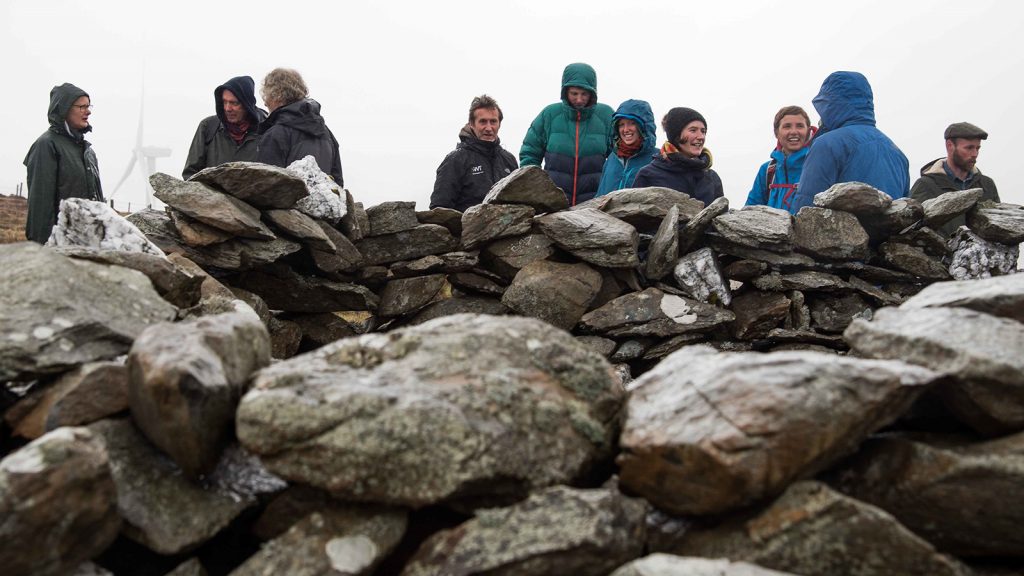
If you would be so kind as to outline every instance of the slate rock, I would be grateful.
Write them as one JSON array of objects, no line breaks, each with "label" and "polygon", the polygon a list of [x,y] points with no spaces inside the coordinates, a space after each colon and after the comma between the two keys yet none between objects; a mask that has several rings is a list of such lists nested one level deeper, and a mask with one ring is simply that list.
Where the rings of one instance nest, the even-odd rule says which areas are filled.
[{"label": "slate rock", "polygon": [[248,204],[263,209],[288,209],[293,207],[296,202],[308,195],[309,191],[303,176],[295,171],[266,164],[251,162],[230,162],[207,168],[193,175],[188,181],[213,186]]},{"label": "slate rock", "polygon": [[926,200],[921,204],[924,211],[924,225],[934,228],[939,228],[956,217],[963,215],[974,206],[982,196],[983,191],[980,187],[966,190],[957,190],[943,193],[936,197]]},{"label": "slate rock", "polygon": [[660,225],[672,207],[676,207],[679,215],[679,222],[686,223],[705,208],[702,201],[692,198],[687,194],[673,189],[662,187],[635,188],[620,189],[573,207],[573,210],[594,208],[630,224],[644,233],[653,233]]},{"label": "slate rock", "polygon": [[578,322],[600,290],[602,283],[601,274],[585,263],[567,264],[541,260],[529,264],[520,270],[501,298],[502,304],[521,315],[537,318],[565,330],[570,330]]},{"label": "slate rock", "polygon": [[751,283],[758,289],[768,291],[789,291],[793,290],[804,291],[821,291],[830,292],[848,289],[849,285],[838,276],[830,273],[810,270],[785,274],[781,274],[774,272],[754,279]]},{"label": "slate rock", "polygon": [[815,298],[810,304],[810,312],[816,329],[828,333],[842,333],[855,318],[864,318],[870,320],[872,316],[872,309],[865,300],[855,293],[835,297],[824,295]]},{"label": "slate rock", "polygon": [[585,346],[607,358],[614,352],[618,344],[613,340],[597,336],[581,335],[583,336],[575,336],[576,340],[585,345]]},{"label": "slate rock", "polygon": [[899,232],[919,223],[924,217],[923,205],[917,200],[907,197],[892,200],[890,206],[880,213],[871,213],[857,214],[858,219],[869,235],[873,243],[878,243]]},{"label": "slate rock", "polygon": [[133,418],[146,437],[155,445],[171,456],[188,477],[197,478],[213,469],[231,435],[235,410],[250,375],[270,362],[270,337],[266,328],[248,305],[238,301],[236,312],[204,317],[191,321],[151,326],[137,338],[128,357],[129,381],[129,402]]},{"label": "slate rock", "polygon": [[302,328],[298,323],[290,320],[275,317],[271,317],[267,325],[271,343],[271,357],[275,359],[286,359],[295,356],[299,351],[304,336]]},{"label": "slate rock", "polygon": [[769,267],[767,263],[756,260],[746,259],[734,260],[722,268],[723,275],[726,279],[744,282],[750,281],[759,276],[767,274]]},{"label": "slate rock", "polygon": [[991,242],[997,242],[1003,244],[1014,245],[1024,242],[1024,206],[983,202],[976,205],[967,215],[967,224],[969,228],[982,238]]},{"label": "slate rock", "polygon": [[732,295],[727,281],[724,276],[717,258],[711,248],[703,248],[685,255],[679,259],[674,268],[673,275],[676,281],[685,294],[699,301],[725,306],[729,306],[732,301]]},{"label": "slate rock", "polygon": [[442,291],[447,286],[446,277],[442,274],[431,275],[392,280],[385,287],[380,296],[380,305],[378,311],[380,316],[388,318],[412,313],[439,299]]},{"label": "slate rock", "polygon": [[368,289],[358,284],[333,281],[312,276],[303,276],[286,267],[280,266],[272,268],[267,267],[247,272],[235,279],[233,283],[262,297],[271,309],[295,312],[315,313],[348,310],[375,310],[380,299]]},{"label": "slate rock", "polygon": [[149,181],[154,190],[154,195],[169,206],[201,222],[237,236],[263,240],[274,239],[274,234],[260,220],[260,211],[243,201],[213,189],[197,180],[185,182],[159,172],[150,176]]},{"label": "slate rock", "polygon": [[300,347],[305,351],[315,349],[340,339],[358,335],[365,331],[363,327],[355,323],[350,322],[332,313],[317,313],[315,314],[289,314],[283,318],[298,325],[302,334]]},{"label": "slate rock", "polygon": [[448,273],[463,272],[475,269],[479,263],[479,251],[460,251],[437,255],[430,255],[410,261],[397,262],[389,266],[389,273],[395,278],[404,278],[441,272]]},{"label": "slate rock", "polygon": [[776,268],[787,267],[804,268],[817,266],[817,262],[812,258],[806,255],[794,252],[790,250],[782,251],[764,250],[734,243],[721,236],[713,231],[709,231],[705,237],[709,246],[714,249],[717,253],[732,256],[736,258],[754,260],[759,261]]},{"label": "slate rock", "polygon": [[164,256],[163,252],[154,244],[133,224],[104,203],[78,198],[67,198],[60,201],[56,223],[46,244],[50,246],[78,246],[135,253],[140,253]]},{"label": "slate rock", "polygon": [[322,488],[346,499],[419,507],[443,501],[498,500],[524,495],[530,489],[572,481],[610,454],[617,412],[624,396],[605,359],[576,342],[569,334],[534,319],[457,314],[412,327],[346,339],[261,370],[238,409],[237,433],[241,443],[258,455],[270,470],[290,480]]},{"label": "slate rock", "polygon": [[461,241],[463,248],[470,250],[495,239],[526,234],[531,230],[534,210],[531,206],[515,205],[487,204],[479,204],[469,207],[462,216],[462,230]]},{"label": "slate rock", "polygon": [[682,557],[669,554],[655,553],[625,564],[613,572],[610,576],[783,576],[790,574],[764,568],[745,562],[733,562],[727,559],[713,559],[694,557]]},{"label": "slate rock", "polygon": [[948,271],[951,277],[956,280],[970,280],[1017,273],[1017,264],[1020,254],[1019,244],[1012,246],[996,242],[991,242],[982,238],[965,227],[960,227],[948,242],[952,252]]},{"label": "slate rock", "polygon": [[133,269],[143,273],[148,277],[159,295],[172,304],[180,308],[187,308],[196,305],[201,295],[200,288],[203,278],[184,269],[166,257],[143,253],[101,249],[76,246],[57,248],[57,252],[69,257]]},{"label": "slate rock", "polygon": [[927,255],[941,259],[945,259],[949,257],[951,252],[947,244],[947,239],[930,228],[926,227],[916,227],[889,238],[891,242],[896,242],[905,244],[919,248],[924,251]]},{"label": "slate rock", "polygon": [[679,234],[679,253],[684,254],[690,251],[703,238],[704,234],[710,227],[714,220],[719,216],[728,212],[729,206],[728,201],[724,196],[716,199],[689,220]]},{"label": "slate rock", "polygon": [[230,233],[208,225],[186,215],[178,210],[169,207],[165,210],[170,216],[174,226],[182,242],[190,246],[197,247],[212,245],[232,239],[234,236]]},{"label": "slate rock", "polygon": [[0,463],[0,537],[0,565],[7,576],[61,575],[69,573],[81,563],[100,554],[117,536],[121,524],[116,505],[116,489],[102,442],[85,428],[59,428],[6,456]]},{"label": "slate rock", "polygon": [[169,572],[163,576],[208,576],[207,572],[201,563],[197,558],[193,558],[181,563],[170,572]]},{"label": "slate rock", "polygon": [[791,300],[782,293],[778,292],[765,292],[757,290],[748,290],[737,296],[732,302],[731,310],[736,317],[732,325],[732,333],[735,338],[742,340],[751,340],[765,338],[771,330],[782,325],[790,314]]},{"label": "slate rock", "polygon": [[434,224],[442,226],[448,229],[451,234],[456,237],[461,237],[462,231],[462,212],[454,209],[442,207],[435,207],[427,211],[416,211],[417,220],[422,224]]},{"label": "slate rock", "polygon": [[287,170],[304,180],[309,195],[298,199],[294,206],[295,209],[311,218],[324,221],[336,226],[347,213],[347,202],[342,190],[334,180],[320,169],[315,158],[311,154],[289,164]]},{"label": "slate rock", "polygon": [[316,221],[300,211],[293,209],[270,209],[263,212],[264,216],[279,230],[313,248],[332,252],[336,250],[335,245]]},{"label": "slate rock", "polygon": [[645,276],[651,280],[659,280],[671,272],[674,264],[679,259],[679,206],[673,205],[669,210],[659,226],[655,235],[652,239],[648,248],[648,254],[644,271]]},{"label": "slate rock", "polygon": [[792,248],[792,237],[793,231],[792,216],[786,211],[764,206],[746,206],[742,209],[729,212],[716,217],[712,223],[712,228],[727,241],[742,246],[779,252],[789,252]]},{"label": "slate rock", "polygon": [[604,334],[612,337],[649,336],[667,337],[681,334],[706,332],[735,319],[733,313],[698,301],[666,293],[656,288],[648,288],[642,291],[626,294],[584,315],[580,320],[580,326],[584,333]]},{"label": "slate rock", "polygon": [[0,280],[0,345],[0,381],[33,379],[43,375],[60,373],[82,363],[113,358],[126,353],[133,340],[149,325],[175,318],[177,309],[159,296],[146,276],[135,270],[68,258],[34,243],[0,244],[0,258],[4,267]]},{"label": "slate rock", "polygon": [[458,250],[458,241],[444,227],[432,224],[423,224],[411,229],[391,234],[379,236],[367,237],[357,242],[356,247],[363,256],[366,264],[385,264],[414,259],[433,254],[441,254]]},{"label": "slate rock", "polygon": [[345,190],[346,204],[346,213],[341,222],[341,228],[345,235],[353,242],[357,242],[367,236],[370,231],[370,226],[369,219],[363,207],[362,203],[356,202],[349,191]]},{"label": "slate rock", "polygon": [[15,436],[34,439],[60,427],[85,425],[128,409],[127,370],[123,363],[112,361],[85,363],[65,373],[48,385],[33,387],[29,394],[3,415]]},{"label": "slate rock", "polygon": [[519,168],[495,183],[482,202],[486,204],[519,204],[533,207],[536,213],[540,214],[554,212],[568,208],[569,204],[566,194],[553,183],[545,170],[540,167],[531,165]]},{"label": "slate rock", "polygon": [[859,277],[851,274],[848,278],[848,285],[853,289],[862,294],[872,299],[879,305],[900,305],[904,299],[880,288],[874,284],[867,282]]},{"label": "slate rock", "polygon": [[416,216],[415,201],[387,201],[366,209],[366,213],[370,226],[368,236],[378,236],[411,230],[420,224]]},{"label": "slate rock", "polygon": [[638,251],[639,237],[635,227],[595,209],[590,208],[543,215],[536,220],[542,232],[546,235],[559,247],[580,259],[592,264],[612,268],[631,268],[639,265]]},{"label": "slate rock", "polygon": [[1024,323],[1024,274],[1009,275],[964,282],[950,281],[934,283],[926,287],[919,293],[905,301],[901,309],[916,309],[942,307],[956,307],[965,308],[992,315],[1011,319]]},{"label": "slate rock", "polygon": [[625,497],[613,489],[583,490],[560,486],[534,493],[525,501],[513,506],[478,511],[476,517],[452,529],[439,532],[424,542],[402,572],[402,576],[421,576],[461,574],[563,574],[603,576],[616,567],[642,554],[645,532],[644,520],[647,508],[643,500]]},{"label": "slate rock", "polygon": [[519,237],[504,238],[491,243],[481,249],[480,258],[481,266],[509,280],[515,277],[519,270],[534,261],[547,259],[554,254],[553,242],[549,237],[540,232],[533,232]]},{"label": "slate rock", "polygon": [[334,273],[351,272],[363,265],[363,257],[349,239],[336,229],[324,221],[316,220],[315,222],[333,246],[332,250],[311,249],[311,255],[317,268],[325,272]]},{"label": "slate rock", "polygon": [[884,213],[892,204],[892,199],[889,194],[865,183],[857,182],[844,182],[835,184],[825,191],[815,195],[813,202],[814,207],[833,209],[860,215],[866,215]]},{"label": "slate rock", "polygon": [[793,236],[794,249],[807,253],[816,258],[839,260],[867,260],[870,255],[868,235],[855,216],[848,212],[821,208],[803,207],[794,219]]},{"label": "slate rock", "polygon": [[720,353],[703,346],[690,346],[673,353],[631,385],[618,458],[621,485],[663,510],[677,514],[696,515],[716,514],[744,507],[782,492],[792,481],[810,476],[852,452],[868,434],[894,421],[938,375],[930,370],[894,361],[873,361],[811,352],[743,353]]},{"label": "slate rock", "polygon": [[430,304],[424,308],[409,321],[409,325],[421,324],[437,318],[459,314],[481,314],[497,316],[505,315],[510,313],[509,309],[502,304],[499,299],[491,297],[472,295],[461,295]]},{"label": "slate rock", "polygon": [[902,359],[953,377],[954,381],[943,385],[939,390],[948,409],[959,419],[983,434],[994,435],[1024,430],[1024,357],[1018,352],[1024,348],[1024,323],[963,308],[900,308],[878,309],[871,321],[854,320],[843,334],[853,351],[865,357]]},{"label": "slate rock", "polygon": [[503,279],[485,271],[481,270],[475,272],[461,272],[453,273],[448,275],[448,280],[452,287],[467,293],[470,292],[494,296],[500,298],[505,292],[507,287]]}]

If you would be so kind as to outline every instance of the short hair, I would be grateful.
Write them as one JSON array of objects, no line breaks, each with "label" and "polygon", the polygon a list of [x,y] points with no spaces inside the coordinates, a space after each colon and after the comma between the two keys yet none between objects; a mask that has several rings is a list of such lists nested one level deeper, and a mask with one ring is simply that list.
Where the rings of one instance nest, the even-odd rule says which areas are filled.
[{"label": "short hair", "polygon": [[492,108],[498,110],[499,122],[503,121],[503,114],[496,100],[485,94],[473,98],[469,111],[469,121],[471,124],[475,121],[474,116],[476,110],[483,108]]},{"label": "short hair", "polygon": [[791,115],[799,115],[803,116],[809,128],[811,124],[809,117],[806,111],[802,108],[798,106],[787,106],[780,109],[775,115],[773,123],[773,133],[777,133],[782,119],[784,116]]},{"label": "short hair", "polygon": [[291,104],[308,96],[308,88],[298,71],[288,68],[275,68],[264,77],[260,90],[260,94],[265,101],[273,101],[283,105]]}]

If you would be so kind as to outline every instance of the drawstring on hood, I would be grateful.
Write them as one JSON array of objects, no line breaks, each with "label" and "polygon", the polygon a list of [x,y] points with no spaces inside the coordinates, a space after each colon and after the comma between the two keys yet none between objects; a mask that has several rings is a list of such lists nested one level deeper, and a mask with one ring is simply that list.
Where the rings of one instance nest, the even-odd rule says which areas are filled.
[{"label": "drawstring on hood", "polygon": [[88,93],[74,85],[69,83],[64,83],[51,89],[47,116],[49,124],[54,132],[67,135],[78,141],[83,139],[84,134],[92,130],[92,126],[88,125],[81,131],[71,129],[66,121],[69,111],[76,100],[84,96],[89,97]]}]

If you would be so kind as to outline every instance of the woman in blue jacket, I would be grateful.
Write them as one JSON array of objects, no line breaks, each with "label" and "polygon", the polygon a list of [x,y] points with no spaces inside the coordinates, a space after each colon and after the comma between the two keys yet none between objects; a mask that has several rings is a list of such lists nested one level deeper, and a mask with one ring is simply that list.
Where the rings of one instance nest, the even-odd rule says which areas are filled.
[{"label": "woman in blue jacket", "polygon": [[795,214],[794,199],[811,139],[815,131],[810,125],[809,115],[799,106],[788,106],[779,110],[775,116],[773,125],[778,144],[771,154],[771,160],[761,165],[745,205],[764,205],[785,210]]},{"label": "woman in blue jacket", "polygon": [[613,153],[608,156],[604,164],[598,191],[596,196],[601,196],[613,191],[631,187],[639,170],[650,163],[657,148],[656,135],[656,125],[652,109],[647,101],[630,99],[620,105],[613,116],[613,134],[614,144]]}]

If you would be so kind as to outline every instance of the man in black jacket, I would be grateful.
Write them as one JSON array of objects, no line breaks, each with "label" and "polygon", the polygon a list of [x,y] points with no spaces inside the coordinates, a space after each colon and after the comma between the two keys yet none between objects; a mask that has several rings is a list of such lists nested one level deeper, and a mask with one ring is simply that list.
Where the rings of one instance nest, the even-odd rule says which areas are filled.
[{"label": "man in black jacket", "polygon": [[206,168],[233,161],[255,161],[257,156],[258,136],[257,132],[260,124],[266,117],[266,112],[257,107],[254,89],[256,85],[250,76],[239,76],[229,80],[215,89],[215,115],[210,116],[201,121],[191,144],[182,176],[184,180]]},{"label": "man in black jacket", "polygon": [[471,206],[481,203],[493,184],[518,168],[516,157],[501,147],[498,133],[503,116],[502,112],[496,101],[488,95],[474,97],[469,112],[469,123],[464,126],[459,134],[460,141],[455,150],[448,154],[437,169],[435,182],[429,208],[442,207],[464,211]]}]

